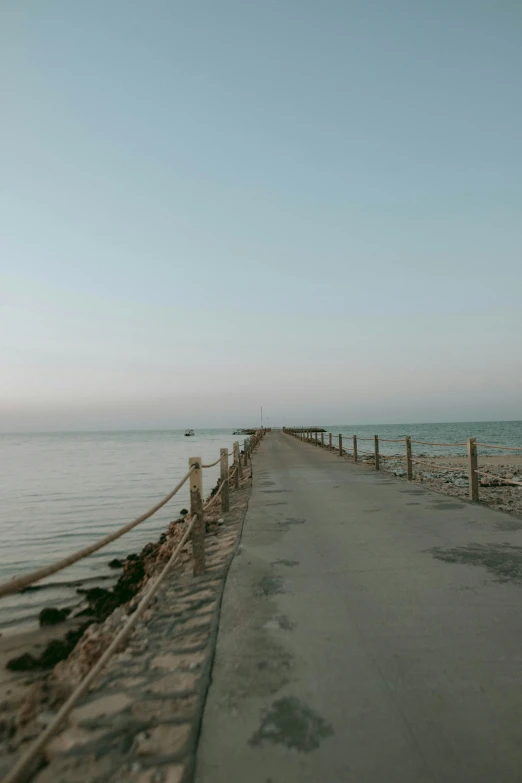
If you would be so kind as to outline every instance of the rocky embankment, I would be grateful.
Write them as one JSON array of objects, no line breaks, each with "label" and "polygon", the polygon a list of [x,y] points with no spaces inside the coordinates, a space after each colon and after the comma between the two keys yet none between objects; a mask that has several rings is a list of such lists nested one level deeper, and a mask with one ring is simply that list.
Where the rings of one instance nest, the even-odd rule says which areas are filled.
[{"label": "rocky embankment", "polygon": [[[205,515],[207,540],[207,570],[202,577],[192,577],[192,547],[190,538],[160,592],[145,612],[128,641],[65,724],[62,731],[46,748],[43,770],[35,776],[38,783],[59,780],[89,781],[110,779],[113,772],[121,769],[121,780],[150,780],[143,770],[154,765],[154,781],[187,780],[210,670],[219,599],[231,556],[235,548],[250,491],[250,478],[246,476],[239,490],[231,494],[231,511],[221,518],[218,504]],[[27,653],[11,658],[7,665],[17,677],[27,677],[24,688],[4,693],[0,708],[0,779],[50,721],[135,610],[150,579],[158,575],[183,536],[187,523],[184,516],[171,522],[158,542],[147,544],[139,555],[131,555],[122,562],[122,574],[111,590],[97,588],[85,592],[86,605],[73,621],[80,625],[49,642],[39,656]],[[46,612],[44,622],[56,622],[59,616]],[[116,729],[110,714],[118,713]],[[173,718],[184,723],[172,726]]]},{"label": "rocky embankment", "polygon": [[[12,752],[38,733],[38,726],[29,726],[41,710],[53,711],[61,704],[103,652],[139,600],[144,587],[167,561],[183,534],[185,527],[184,517],[170,523],[166,531],[156,543],[148,543],[139,554],[131,554],[122,563],[122,573],[115,586],[108,590],[100,588],[85,591],[86,607],[76,614],[80,626],[65,632],[63,638],[54,639],[47,643],[41,654],[37,656],[27,652],[12,658],[7,662],[6,669],[17,672],[30,672],[29,688],[20,703],[14,703],[7,697],[0,706],[0,752]],[[44,609],[41,614],[41,622],[46,625],[49,621],[50,610]],[[69,613],[61,610],[64,621]]]}]

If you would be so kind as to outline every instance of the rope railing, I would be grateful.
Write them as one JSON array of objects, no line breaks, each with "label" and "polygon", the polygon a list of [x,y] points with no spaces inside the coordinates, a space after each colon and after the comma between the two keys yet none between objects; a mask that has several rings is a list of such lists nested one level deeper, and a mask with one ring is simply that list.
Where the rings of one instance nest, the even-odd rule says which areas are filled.
[{"label": "rope railing", "polygon": [[517,481],[485,472],[477,470],[474,472],[480,476],[484,476],[493,479],[522,488],[522,477],[520,481]]},{"label": "rope railing", "polygon": [[[412,482],[414,465],[426,465],[439,470],[451,472],[462,472],[466,470],[464,466],[449,465],[438,461],[417,459],[412,450],[412,444],[444,448],[457,448],[466,447],[467,451],[467,470],[469,482],[469,498],[473,501],[479,501],[479,486],[478,475],[486,476],[517,487],[522,487],[522,481],[504,478],[488,472],[478,470],[478,457],[477,448],[494,449],[507,453],[514,452],[522,452],[522,447],[514,447],[483,443],[477,443],[476,438],[468,438],[466,442],[458,442],[446,443],[415,440],[408,436],[403,439],[392,439],[380,438],[377,434],[373,438],[353,435],[353,447],[351,455],[354,462],[358,462],[358,455],[374,456],[374,470],[380,470],[380,460],[406,460],[406,478]],[[343,447],[343,438],[350,437],[340,433],[336,436],[328,432],[328,444],[322,441],[318,444],[338,456],[348,456],[348,450]],[[405,455],[380,453],[379,447],[381,442],[388,443],[397,443],[404,442],[405,448]],[[283,431],[290,434],[304,442],[310,442],[317,443],[306,429],[300,433],[283,428]],[[374,441],[374,450],[370,451],[356,448],[359,441]],[[334,446],[332,442],[332,436],[338,439],[339,446]],[[440,454],[443,459],[449,459],[452,455]],[[421,454],[422,457],[430,455]]]},{"label": "rope railing", "polygon": [[[100,539],[95,543],[75,552],[70,555],[51,564],[14,578],[0,585],[0,598],[17,592],[31,585],[68,567],[98,551],[121,537],[151,517],[171,500],[183,486],[197,468],[194,464],[169,494],[143,514],[120,528],[116,531]],[[221,461],[222,455],[217,460],[209,464],[201,464],[201,468],[209,469],[215,466]],[[237,464],[235,469],[232,473],[232,478],[238,469]],[[258,439],[254,437],[256,444]]]},{"label": "rope railing", "polygon": [[169,494],[158,503],[146,512],[121,528],[99,540],[95,543],[76,552],[48,566],[43,567],[27,574],[16,577],[0,585],[0,598],[16,592],[42,579],[68,567],[99,550],[116,540],[152,516],[175,496],[194,471],[193,466]]},{"label": "rope railing", "polygon": [[411,439],[411,443],[422,445],[434,446],[441,447],[453,447],[457,446],[462,447],[466,447],[467,444],[458,442],[450,443],[445,443],[427,442],[416,440]]},{"label": "rope railing", "polygon": [[126,639],[139,620],[165,580],[171,568],[176,561],[191,532],[197,518],[193,516],[179,543],[156,580],[143,597],[135,610],[95,664],[79,684],[55,716],[34,743],[18,761],[3,779],[3,783],[18,783],[31,764],[36,761],[48,742],[58,730],[79,700],[88,690],[93,682],[104,668],[113,654]]},{"label": "rope railing", "polygon": [[476,445],[481,447],[494,449],[497,450],[509,451],[522,452],[522,447],[511,447],[481,443],[477,443]]},{"label": "rope railing", "polygon": [[[113,654],[121,647],[157,593],[191,535],[195,574],[204,572],[204,512],[221,497],[223,510],[229,511],[228,500],[229,480],[237,475],[240,469],[240,455],[233,470],[229,472],[227,454],[225,449],[219,459],[209,465],[203,465],[199,458],[191,458],[191,467],[187,473],[170,493],[146,513],[92,545],[52,565],[17,578],[0,586],[0,596],[8,595],[89,555],[128,532],[151,516],[169,501],[190,478],[195,484],[195,491],[191,482],[191,514],[184,518],[183,523],[189,523],[181,539],[158,576],[142,597],[136,608],[99,658],[34,743],[21,757],[3,779],[3,783],[22,783],[31,765],[37,761],[49,740],[55,735],[81,697],[85,695],[96,678],[105,667]],[[203,506],[201,498],[202,484],[201,468],[213,467],[221,462],[222,472],[227,474],[226,478],[221,478],[219,487]],[[258,430],[245,447],[245,460],[251,458],[252,452],[265,433]],[[197,551],[201,542],[197,537],[198,527],[203,536],[203,551]],[[252,467],[249,474],[244,480],[252,477]],[[196,560],[199,556],[200,561],[196,569]],[[201,571],[201,556],[203,567]]]},{"label": "rope railing", "polygon": [[204,469],[208,469],[211,468],[215,466],[221,461],[221,457],[217,457],[219,458],[214,462],[209,464],[207,464],[200,466]]},{"label": "rope railing", "polygon": [[210,506],[214,504],[215,501],[219,498],[222,493],[223,487],[225,482],[221,480],[219,488],[204,506],[203,505],[203,510],[207,510]]}]

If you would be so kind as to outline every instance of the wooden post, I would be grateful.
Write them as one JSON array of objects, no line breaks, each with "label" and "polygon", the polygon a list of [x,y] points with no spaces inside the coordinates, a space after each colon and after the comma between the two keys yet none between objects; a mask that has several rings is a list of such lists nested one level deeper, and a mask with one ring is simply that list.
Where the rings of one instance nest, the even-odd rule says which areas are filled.
[{"label": "wooden post", "polygon": [[477,472],[478,468],[478,462],[476,438],[467,438],[468,464],[469,486],[469,497],[471,501],[479,501],[479,477]]},{"label": "wooden post", "polygon": [[342,450],[343,452],[342,445],[342,436],[340,433],[338,437],[339,443],[339,456],[342,456]]},{"label": "wooden post", "polygon": [[220,448],[220,454],[221,458],[220,465],[220,477],[223,486],[221,492],[221,508],[223,512],[229,511],[230,506],[229,501],[229,492],[228,469],[228,448]]},{"label": "wooden post", "polygon": [[322,432],[321,435],[321,447],[324,448],[324,432]]},{"label": "wooden post", "polygon": [[358,460],[357,449],[357,437],[355,434],[353,437],[353,449],[354,457],[354,461],[356,464]]},{"label": "wooden post", "polygon": [[244,466],[246,467],[248,464],[248,439],[244,439],[244,448],[243,450],[244,454]]},{"label": "wooden post", "polygon": [[316,430],[315,435],[315,444],[317,447],[318,443],[318,433]]},{"label": "wooden post", "polygon": [[331,452],[332,450],[332,433],[330,432],[328,433],[329,437],[329,445],[328,447]]},{"label": "wooden post", "polygon": [[236,490],[239,488],[239,474],[240,468],[239,447],[239,443],[235,441],[233,445],[234,449],[234,469],[235,467],[234,476],[234,486]]},{"label": "wooden post", "polygon": [[379,444],[379,442],[378,435],[374,435],[374,442],[375,466],[375,470],[380,470]]},{"label": "wooden post", "polygon": [[196,517],[192,530],[191,535],[193,554],[193,575],[197,576],[205,573],[205,526],[203,510],[202,462],[200,457],[191,457],[189,460],[189,467],[197,466],[190,476],[190,497],[191,515]]},{"label": "wooden post", "polygon": [[238,468],[239,478],[242,479],[243,477],[243,471],[241,454],[240,445],[238,441],[237,444],[237,450],[238,464]]},{"label": "wooden post", "polygon": [[413,478],[412,450],[411,438],[410,435],[405,438],[406,453],[407,473],[407,480],[412,482]]}]

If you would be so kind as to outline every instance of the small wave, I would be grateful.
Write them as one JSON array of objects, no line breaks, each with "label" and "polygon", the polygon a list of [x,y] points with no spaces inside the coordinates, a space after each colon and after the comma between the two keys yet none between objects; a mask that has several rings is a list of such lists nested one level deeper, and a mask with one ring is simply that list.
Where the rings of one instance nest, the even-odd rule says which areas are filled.
[{"label": "small wave", "polygon": [[88,583],[111,580],[115,581],[115,574],[110,575],[100,575],[68,581],[51,582],[38,585],[32,585],[22,589],[19,594],[30,592],[44,591],[50,589],[64,589],[69,588],[74,589]]}]

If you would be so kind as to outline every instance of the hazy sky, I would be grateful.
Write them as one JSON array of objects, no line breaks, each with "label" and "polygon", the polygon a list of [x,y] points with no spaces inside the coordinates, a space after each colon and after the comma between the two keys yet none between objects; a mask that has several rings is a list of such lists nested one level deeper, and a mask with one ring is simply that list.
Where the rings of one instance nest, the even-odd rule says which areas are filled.
[{"label": "hazy sky", "polygon": [[399,422],[522,418],[522,6],[518,0],[164,0],[0,0],[0,193],[1,325],[0,426],[1,430],[242,425],[257,419],[261,403],[273,422]]}]

